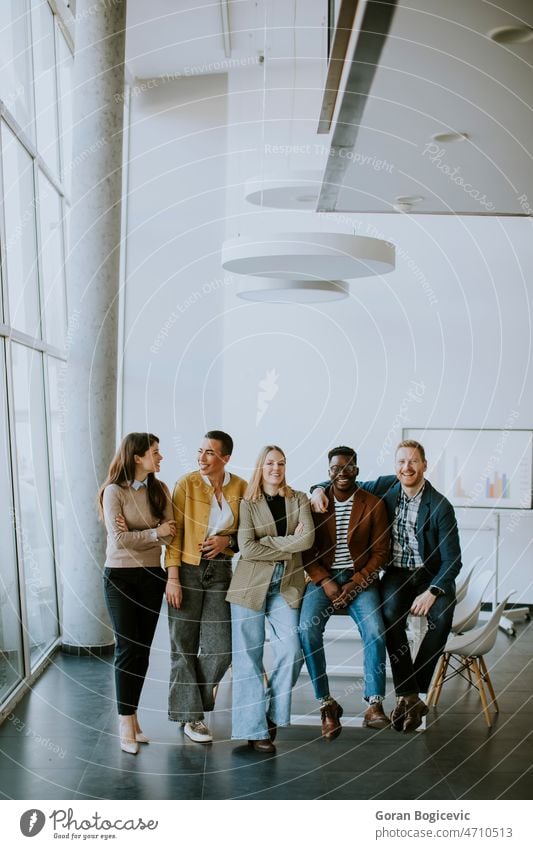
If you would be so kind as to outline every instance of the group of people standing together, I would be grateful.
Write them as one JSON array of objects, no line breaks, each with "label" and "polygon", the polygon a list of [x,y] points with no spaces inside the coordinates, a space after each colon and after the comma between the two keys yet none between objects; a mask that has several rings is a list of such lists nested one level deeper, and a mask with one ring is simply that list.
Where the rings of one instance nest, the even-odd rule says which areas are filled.
[{"label": "group of people standing together", "polygon": [[[399,731],[415,731],[429,709],[419,695],[426,692],[451,627],[455,600],[455,578],[462,564],[456,520],[451,504],[425,480],[426,462],[423,446],[413,441],[401,442],[395,454],[396,475],[359,483],[356,451],[341,445],[328,452],[329,480],[313,488],[311,500],[286,482],[286,454],[275,444],[262,448],[249,483],[226,470],[234,448],[231,436],[220,430],[207,431],[198,452],[198,469],[177,480],[173,493],[157,477],[162,459],[158,437],[149,433],[132,433],[124,438],[100,490],[100,508],[107,532],[104,592],[115,635],[115,678],[122,750],[133,753],[147,740],[136,714],[163,597],[167,599],[171,659],[168,718],[181,724],[187,737],[202,744],[213,740],[204,715],[213,709],[218,683],[232,664],[232,739],[245,740],[256,752],[273,753],[277,728],[290,724],[292,690],[305,660],[320,708],[323,738],[332,739],[340,734],[343,709],[330,692],[323,641],[325,625],[335,610],[346,609],[361,633],[364,652],[364,725],[375,729],[391,726]],[[428,616],[428,629],[415,658],[411,659],[405,626],[409,614]],[[386,651],[390,659],[397,704],[388,718],[384,711]],[[270,635],[271,667],[266,675],[263,660],[267,621]],[[164,570],[160,564],[162,546],[166,546]],[[239,556],[233,571],[232,560],[238,550]]]}]

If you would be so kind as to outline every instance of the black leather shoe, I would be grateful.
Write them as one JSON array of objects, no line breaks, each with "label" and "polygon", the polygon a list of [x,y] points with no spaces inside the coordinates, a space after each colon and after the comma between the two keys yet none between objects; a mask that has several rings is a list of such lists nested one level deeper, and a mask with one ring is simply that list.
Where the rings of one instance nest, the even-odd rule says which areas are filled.
[{"label": "black leather shoe", "polygon": [[270,738],[258,740],[249,740],[247,745],[255,751],[262,753],[275,753],[276,749],[272,742]]}]

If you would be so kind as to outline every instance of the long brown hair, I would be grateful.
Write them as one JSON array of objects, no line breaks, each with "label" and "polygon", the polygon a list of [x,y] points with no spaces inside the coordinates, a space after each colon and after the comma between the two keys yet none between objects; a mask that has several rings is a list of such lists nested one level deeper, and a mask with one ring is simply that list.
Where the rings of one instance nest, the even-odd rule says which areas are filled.
[{"label": "long brown hair", "polygon": [[[245,500],[254,502],[259,500],[264,494],[262,486],[263,480],[263,466],[269,452],[274,450],[280,453],[286,461],[286,457],[282,449],[276,445],[266,445],[261,451],[259,455],[251,478],[244,495]],[[294,492],[290,486],[285,481],[279,490],[279,494],[285,497],[294,497]]]},{"label": "long brown hair", "polygon": [[[159,443],[159,439],[155,434],[144,432],[133,432],[124,437],[109,467],[107,476],[98,493],[99,511],[100,518],[103,518],[103,492],[108,485],[113,484],[124,486],[135,479],[135,455],[142,456],[151,448],[154,443]],[[167,499],[167,495],[161,482],[155,477],[154,473],[149,473],[147,481],[147,491],[152,514],[158,519],[163,519]]]}]

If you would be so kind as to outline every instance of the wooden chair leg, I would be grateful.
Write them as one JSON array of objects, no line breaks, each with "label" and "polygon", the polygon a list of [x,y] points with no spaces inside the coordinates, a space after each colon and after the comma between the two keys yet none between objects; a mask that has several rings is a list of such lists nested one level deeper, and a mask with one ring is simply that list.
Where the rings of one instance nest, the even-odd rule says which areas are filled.
[{"label": "wooden chair leg", "polygon": [[436,707],[440,697],[446,674],[450,660],[451,656],[449,653],[444,653],[442,657],[442,667],[440,677],[436,684],[436,688],[435,693],[433,699],[433,705]]},{"label": "wooden chair leg", "polygon": [[492,700],[491,704],[495,705],[494,706],[495,712],[499,713],[499,707],[489,673],[486,666],[483,656],[480,656],[478,660],[483,680],[486,684],[490,695]]},{"label": "wooden chair leg", "polygon": [[435,696],[436,692],[437,686],[440,681],[442,673],[442,669],[444,664],[444,655],[441,655],[440,657],[435,675],[427,697],[427,702],[428,706],[431,706]]},{"label": "wooden chair leg", "polygon": [[489,708],[485,692],[483,678],[478,663],[477,658],[473,657],[470,658],[475,676],[482,704],[483,711],[488,727],[492,727],[492,724],[490,716]]}]

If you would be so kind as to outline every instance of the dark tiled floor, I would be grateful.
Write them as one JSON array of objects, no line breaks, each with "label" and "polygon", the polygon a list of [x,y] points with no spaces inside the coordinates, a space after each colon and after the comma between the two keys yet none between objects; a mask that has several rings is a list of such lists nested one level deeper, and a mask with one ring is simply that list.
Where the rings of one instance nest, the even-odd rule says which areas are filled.
[{"label": "dark tiled floor", "polygon": [[[153,741],[135,757],[122,753],[117,744],[111,661],[58,655],[32,690],[0,728],[0,799],[315,799],[531,799],[533,784],[532,696],[533,688],[533,624],[518,626],[516,639],[500,632],[496,647],[488,658],[501,711],[491,731],[486,727],[475,691],[467,693],[465,684],[454,681],[443,690],[438,712],[431,711],[427,731],[404,737],[391,730],[376,731],[360,728],[344,728],[341,737],[329,744],[320,739],[318,726],[297,726],[279,731],[276,756],[258,756],[244,745],[230,741],[230,684],[223,683],[211,724],[215,734],[214,745],[203,747],[187,740],[178,726],[166,719],[166,689],[168,676],[165,619],[162,615],[140,713],[144,729]],[[359,695],[345,698],[346,716],[360,713]],[[306,683],[294,698],[302,707]]]}]

